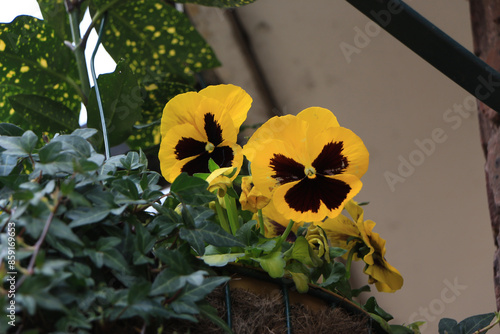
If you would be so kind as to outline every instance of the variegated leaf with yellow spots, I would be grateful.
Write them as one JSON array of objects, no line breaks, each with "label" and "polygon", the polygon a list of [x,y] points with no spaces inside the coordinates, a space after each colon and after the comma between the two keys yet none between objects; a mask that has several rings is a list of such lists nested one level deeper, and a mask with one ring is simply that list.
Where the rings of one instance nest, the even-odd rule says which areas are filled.
[{"label": "variegated leaf with yellow spots", "polygon": [[6,24],[0,24],[0,121],[15,123],[23,128],[44,131],[43,125],[24,121],[31,116],[25,113],[31,109],[22,107],[23,115],[17,114],[18,110],[9,102],[9,97],[21,94],[31,94],[40,96],[55,101],[49,105],[61,104],[60,112],[70,125],[78,121],[81,102],[81,94],[75,60],[71,51],[56,34],[53,29],[48,26],[41,20],[27,16],[18,16],[13,22]]},{"label": "variegated leaf with yellow spots", "polygon": [[94,0],[90,7],[92,15],[102,8],[108,8],[108,17],[102,41],[103,45],[115,61],[123,60],[128,63],[141,82],[162,81],[167,78],[171,81],[180,81],[190,84],[194,83],[193,74],[202,70],[215,67],[219,65],[214,53],[195,29],[185,15],[163,1],[155,0],[131,0],[118,2],[114,0]]}]

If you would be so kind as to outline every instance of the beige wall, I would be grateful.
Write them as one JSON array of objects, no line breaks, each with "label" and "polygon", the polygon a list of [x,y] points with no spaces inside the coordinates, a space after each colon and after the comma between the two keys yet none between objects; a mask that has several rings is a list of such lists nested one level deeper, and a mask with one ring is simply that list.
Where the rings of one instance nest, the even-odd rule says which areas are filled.
[{"label": "beige wall", "polygon": [[[493,239],[490,230],[483,169],[484,160],[479,142],[478,126],[474,101],[467,93],[388,34],[379,30],[364,16],[345,1],[311,0],[261,0],[237,10],[249,34],[281,109],[294,114],[309,106],[321,106],[333,110],[342,125],[351,129],[363,139],[371,154],[370,168],[363,179],[364,187],[356,199],[371,202],[365,209],[365,217],[378,223],[374,230],[387,240],[387,260],[401,272],[405,279],[403,289],[393,294],[377,294],[378,303],[396,317],[395,323],[423,320],[429,322],[423,333],[436,333],[439,318],[448,317],[460,320],[468,316],[495,310],[492,276]],[[213,9],[204,9],[198,18],[203,30],[224,65],[218,72],[224,81],[241,85],[258,98],[254,82],[238,60],[239,54],[225,25],[228,18]],[[472,49],[468,2],[453,0],[414,0],[407,3],[466,47]],[[340,46],[346,48],[348,44],[359,49],[347,59]],[[257,114],[263,110],[263,104],[258,101],[251,112]],[[362,40],[358,32],[366,29],[371,37]],[[366,278],[359,269],[358,282],[364,285]],[[402,160],[409,161],[412,166],[402,167]],[[388,182],[387,175],[391,175],[393,183]],[[260,119],[251,114],[252,120]]]}]

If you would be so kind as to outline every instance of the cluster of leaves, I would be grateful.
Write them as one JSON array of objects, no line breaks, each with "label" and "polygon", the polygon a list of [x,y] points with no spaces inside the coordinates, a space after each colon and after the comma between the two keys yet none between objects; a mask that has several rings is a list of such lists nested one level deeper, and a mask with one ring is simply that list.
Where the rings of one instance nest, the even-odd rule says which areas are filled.
[{"label": "cluster of leaves", "polygon": [[[97,130],[79,129],[68,135],[59,135],[44,143],[31,131],[24,131],[12,124],[1,124],[0,129],[0,207],[1,245],[9,245],[9,226],[14,225],[15,231],[14,263],[7,261],[10,248],[2,246],[0,276],[6,277],[8,272],[14,272],[16,281],[15,296],[8,296],[10,282],[5,281],[1,289],[2,318],[7,319],[9,302],[15,298],[17,326],[41,331],[86,332],[117,330],[125,326],[161,328],[167,319],[177,318],[195,321],[195,315],[207,316],[227,331],[230,331],[211,306],[203,298],[229,278],[217,274],[212,266],[222,266],[233,261],[264,269],[273,277],[292,276],[299,291],[305,291],[312,282],[350,298],[368,289],[351,289],[344,264],[334,259],[343,255],[346,250],[330,247],[328,255],[319,256],[304,236],[299,233],[295,242],[289,242],[283,237],[265,238],[256,226],[256,222],[240,211],[241,227],[234,236],[220,226],[210,204],[218,198],[208,191],[206,180],[182,174],[172,185],[168,194],[163,194],[158,184],[159,174],[147,170],[147,159],[142,152],[134,152],[104,160],[104,156],[96,152],[88,140]],[[380,308],[374,299],[369,299],[363,309],[387,322],[392,317]],[[407,327],[387,325],[386,331],[394,333],[413,333]]]},{"label": "cluster of leaves", "polygon": [[448,318],[444,318],[440,320],[438,329],[440,334],[451,334],[486,333],[487,331],[495,326],[497,326],[500,321],[500,315],[497,313],[491,312],[493,313],[489,313],[472,316],[465,319],[458,323],[456,320]]},{"label": "cluster of leaves", "polygon": [[[8,308],[11,300],[15,300],[16,326],[46,332],[99,332],[104,330],[116,332],[123,326],[160,328],[166,319],[177,318],[195,321],[194,315],[200,314],[217,320],[215,311],[204,301],[204,297],[229,278],[215,275],[208,266],[195,257],[188,243],[200,237],[205,241],[212,238],[216,244],[225,245],[224,237],[212,232],[206,215],[186,205],[181,215],[174,210],[180,202],[176,198],[191,202],[197,198],[198,190],[190,196],[189,185],[175,185],[180,195],[165,196],[158,185],[159,174],[147,170],[147,160],[142,152],[133,152],[104,161],[103,155],[97,153],[87,140],[97,130],[79,129],[68,135],[57,136],[44,145],[32,131],[23,132],[19,127],[3,123],[0,127],[0,207],[1,245],[9,245],[9,226],[15,227],[15,250],[2,246],[0,276],[6,278],[8,273],[15,273],[16,289],[9,295],[10,282],[5,281],[0,290],[2,326],[0,332],[7,332]],[[9,254],[14,255],[14,261],[7,261]],[[160,204],[160,199],[165,198],[164,204]],[[156,210],[147,211],[152,205]]]},{"label": "cluster of leaves", "polygon": [[[111,145],[119,144],[127,140],[132,149],[148,149],[159,142],[159,121],[163,107],[169,99],[179,93],[194,90],[196,85],[195,74],[220,65],[214,52],[194,28],[187,17],[173,6],[162,0],[132,0],[128,1],[108,0],[38,0],[44,20],[26,16],[18,16],[13,22],[0,25],[0,120],[16,124],[37,134],[64,132],[69,133],[79,127],[78,122],[82,103],[86,106],[88,113],[88,126],[100,129],[100,122],[95,91],[90,86],[83,51],[87,47],[86,38],[72,37],[72,30],[79,36],[78,26],[86,10],[90,11],[92,23],[88,31],[99,24],[105,15],[107,19],[102,34],[102,45],[118,65],[113,73],[102,75],[98,79]],[[224,0],[218,1],[192,0],[187,2],[222,7],[235,7],[254,2],[251,0]]]}]

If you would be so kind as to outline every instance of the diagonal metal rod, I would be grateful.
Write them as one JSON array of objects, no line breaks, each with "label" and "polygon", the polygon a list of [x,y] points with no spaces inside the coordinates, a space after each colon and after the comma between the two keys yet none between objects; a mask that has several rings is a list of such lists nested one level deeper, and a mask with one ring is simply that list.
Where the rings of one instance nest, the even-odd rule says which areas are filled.
[{"label": "diagonal metal rod", "polygon": [[500,113],[500,74],[494,69],[473,54],[402,1],[398,0],[345,0],[388,32],[434,67],[440,71],[471,94],[494,110]]}]

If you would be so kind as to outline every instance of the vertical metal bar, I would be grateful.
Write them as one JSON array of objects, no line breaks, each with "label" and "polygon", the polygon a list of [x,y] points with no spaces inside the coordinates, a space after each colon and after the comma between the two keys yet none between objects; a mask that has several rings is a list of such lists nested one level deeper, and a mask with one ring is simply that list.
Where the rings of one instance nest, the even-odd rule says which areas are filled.
[{"label": "vertical metal bar", "polygon": [[500,74],[491,67],[462,46],[402,1],[398,0],[345,0],[352,5],[433,66],[478,99],[496,111],[500,113]]},{"label": "vertical metal bar", "polygon": [[291,315],[290,308],[290,304],[287,284],[283,283],[282,284],[282,290],[284,301],[285,309],[285,313],[287,330],[286,334],[292,334]]},{"label": "vertical metal bar", "polygon": [[107,161],[110,157],[110,150],[109,146],[107,128],[100,93],[98,86],[97,78],[95,70],[95,57],[98,49],[101,43],[101,39],[105,24],[107,16],[107,12],[105,12],[102,18],[98,34],[98,39],[91,58],[90,63],[91,72],[94,83],[95,91],[96,96],[100,115],[103,135],[105,154],[105,158]]},{"label": "vertical metal bar", "polygon": [[227,321],[228,327],[232,329],[232,318],[231,299],[229,283],[228,282],[225,286],[225,299],[226,309]]}]

